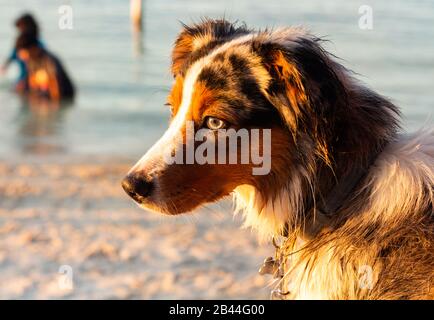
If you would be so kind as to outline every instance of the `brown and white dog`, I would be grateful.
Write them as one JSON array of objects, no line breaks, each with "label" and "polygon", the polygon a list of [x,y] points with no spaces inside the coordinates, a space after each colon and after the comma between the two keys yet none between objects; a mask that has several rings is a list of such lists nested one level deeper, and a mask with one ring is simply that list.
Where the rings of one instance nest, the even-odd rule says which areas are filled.
[{"label": "brown and white dog", "polygon": [[[321,41],[301,28],[256,31],[222,20],[206,20],[199,24],[184,27],[176,40],[172,55],[172,71],[175,81],[168,100],[172,110],[172,119],[168,130],[131,170],[123,182],[123,188],[142,207],[170,215],[184,213],[230,194],[234,195],[237,209],[243,212],[246,225],[255,228],[262,237],[285,236],[292,252],[290,265],[286,275],[290,280],[290,299],[429,299],[434,297],[434,218],[433,209],[434,191],[434,130],[426,129],[412,135],[399,134],[399,110],[390,101],[360,83],[321,46]],[[168,164],[164,159],[163,150],[173,152],[186,148],[186,134],[187,122],[193,123],[195,128],[215,132],[226,128],[271,129],[271,169],[267,175],[252,175],[252,163],[234,164]],[[370,283],[368,287],[360,286],[360,271],[369,268]]]}]

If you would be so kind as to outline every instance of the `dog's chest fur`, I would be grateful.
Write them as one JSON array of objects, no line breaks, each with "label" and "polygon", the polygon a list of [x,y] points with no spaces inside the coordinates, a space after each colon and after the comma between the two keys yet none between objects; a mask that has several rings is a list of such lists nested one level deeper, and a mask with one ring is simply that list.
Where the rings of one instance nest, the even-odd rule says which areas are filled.
[{"label": "dog's chest fur", "polygon": [[[335,225],[326,226],[323,231],[312,238],[300,241],[302,234],[302,225],[292,231],[299,240],[294,242],[287,272],[292,299],[392,299],[427,298],[433,295],[434,265],[434,220],[433,216],[434,154],[434,130],[425,130],[410,136],[402,137],[388,146],[378,158],[370,170],[364,186],[368,192],[361,194],[339,220]],[[246,225],[257,229],[261,233],[279,233],[286,219],[290,219],[294,209],[294,189],[290,192],[286,191],[271,204],[264,204],[257,191],[251,188],[243,187],[237,189],[236,197],[238,209],[244,208]]]}]

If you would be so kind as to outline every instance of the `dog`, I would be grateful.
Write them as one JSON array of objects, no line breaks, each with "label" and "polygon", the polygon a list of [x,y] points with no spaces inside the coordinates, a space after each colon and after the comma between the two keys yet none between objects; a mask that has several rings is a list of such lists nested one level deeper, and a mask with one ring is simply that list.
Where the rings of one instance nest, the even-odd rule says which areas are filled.
[{"label": "dog", "polygon": [[[172,113],[170,126],[160,140],[135,164],[122,182],[124,190],[143,208],[170,215],[180,214],[230,195],[234,196],[237,211],[242,212],[246,226],[253,227],[262,239],[281,238],[290,261],[283,277],[288,280],[287,299],[431,299],[434,295],[434,216],[433,212],[434,160],[434,130],[428,127],[413,134],[403,134],[400,129],[400,112],[393,103],[355,79],[353,73],[340,64],[338,59],[321,47],[323,40],[298,27],[256,31],[243,25],[222,20],[206,19],[197,24],[184,25],[173,47],[171,71],[175,80],[167,101]],[[186,150],[187,121],[195,128],[205,130],[211,136],[224,129],[271,129],[271,171],[264,175],[252,175],[253,163],[229,164],[167,163],[163,154]]]}]

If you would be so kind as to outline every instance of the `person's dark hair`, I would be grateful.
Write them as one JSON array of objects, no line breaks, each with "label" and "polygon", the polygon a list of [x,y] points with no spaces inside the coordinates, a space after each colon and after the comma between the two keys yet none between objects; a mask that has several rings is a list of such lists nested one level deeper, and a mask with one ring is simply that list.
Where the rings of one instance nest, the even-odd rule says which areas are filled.
[{"label": "person's dark hair", "polygon": [[33,33],[26,32],[28,33],[24,33],[19,36],[16,41],[15,48],[17,50],[24,49],[28,49],[38,45],[38,41],[36,35]]},{"label": "person's dark hair", "polygon": [[27,13],[26,13],[17,18],[15,22],[15,26],[22,29],[24,34],[25,33],[33,33],[37,38],[39,34],[39,28],[37,23],[35,19],[31,14]]}]

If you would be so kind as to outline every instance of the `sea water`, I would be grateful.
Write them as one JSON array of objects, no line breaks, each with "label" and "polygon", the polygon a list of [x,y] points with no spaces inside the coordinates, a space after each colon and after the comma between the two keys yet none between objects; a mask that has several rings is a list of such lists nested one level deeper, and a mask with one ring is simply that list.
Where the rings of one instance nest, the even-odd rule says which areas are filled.
[{"label": "sea water", "polygon": [[[0,159],[27,159],[51,157],[76,157],[103,156],[136,158],[143,154],[164,131],[168,124],[169,110],[164,105],[172,80],[169,70],[171,48],[182,22],[189,23],[205,16],[220,17],[245,22],[248,26],[258,28],[298,25],[306,26],[315,34],[329,40],[325,45],[328,50],[342,59],[343,64],[358,73],[358,77],[372,88],[392,99],[403,110],[403,129],[414,130],[425,124],[431,125],[434,105],[434,1],[376,1],[371,4],[373,21],[371,29],[360,28],[359,21],[363,13],[358,12],[363,2],[343,0],[286,1],[226,0],[215,1],[185,0],[147,0],[144,4],[143,33],[133,33],[129,16],[129,0],[88,1],[84,0],[46,1],[0,0],[0,59],[5,59],[12,47],[15,37],[13,21],[21,12],[30,11],[35,15],[41,25],[41,37],[47,48],[60,57],[78,88],[77,98],[72,106],[55,111],[48,107],[34,108],[11,91],[17,72],[17,68],[10,68],[6,77],[0,78]],[[71,6],[72,14],[72,29],[59,28],[59,7],[63,5]]]}]

